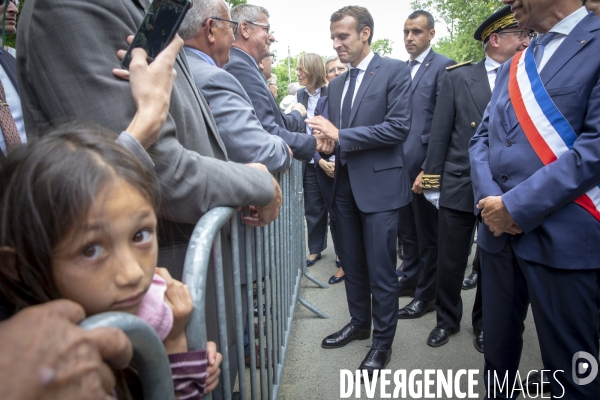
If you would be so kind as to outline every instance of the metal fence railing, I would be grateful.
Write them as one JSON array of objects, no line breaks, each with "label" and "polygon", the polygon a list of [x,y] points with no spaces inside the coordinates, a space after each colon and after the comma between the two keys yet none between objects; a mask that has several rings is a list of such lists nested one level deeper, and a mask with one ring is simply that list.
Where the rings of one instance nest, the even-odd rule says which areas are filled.
[{"label": "metal fence railing", "polygon": [[[187,250],[182,281],[190,288],[194,302],[194,309],[186,328],[187,343],[190,351],[207,347],[205,301],[207,285],[215,284],[217,301],[219,350],[224,357],[221,366],[222,398],[228,400],[232,397],[232,384],[236,379],[241,399],[277,399],[294,315],[294,307],[297,301],[323,319],[329,317],[304,300],[299,292],[301,279],[305,276],[322,288],[328,287],[306,272],[306,254],[303,194],[302,164],[295,160],[287,174],[278,174],[277,179],[282,190],[283,202],[278,219],[264,228],[242,226],[236,208],[218,207],[207,212],[196,225]],[[134,362],[139,373],[145,400],[174,400],[174,392],[169,361],[161,341],[153,330],[140,319],[130,314],[111,312],[97,315],[84,320],[81,324],[86,330],[108,325],[122,329],[131,339],[134,349]],[[228,328],[225,315],[234,313],[238,376],[231,376],[227,335]],[[231,241],[232,265],[224,265],[221,229],[229,224]],[[226,309],[225,290],[233,290],[234,310]],[[233,288],[225,288],[224,272],[233,273]],[[244,352],[244,326],[249,344],[248,369]],[[215,272],[215,282],[207,282],[208,269],[212,267]],[[241,259],[244,261],[246,284],[242,283]],[[244,316],[244,299],[248,310]],[[213,399],[209,393],[204,399]]]},{"label": "metal fence railing", "polygon": [[[224,399],[230,399],[232,382],[236,377],[229,374],[229,352],[227,346],[227,328],[225,318],[226,312],[235,314],[238,371],[237,384],[241,399],[277,399],[296,302],[300,303],[322,318],[329,318],[301,297],[299,293],[301,277],[305,276],[324,289],[328,287],[306,273],[306,262],[302,169],[302,164],[295,160],[288,172],[277,176],[283,195],[283,202],[278,219],[264,228],[241,226],[236,210],[228,207],[218,207],[205,214],[196,226],[189,245],[182,280],[192,289],[195,305],[195,311],[186,330],[190,349],[204,347],[206,343],[206,327],[204,323],[204,299],[206,280],[211,253],[215,272],[220,350],[223,355],[221,374]],[[233,266],[225,266],[233,269],[233,284],[234,310],[225,310],[225,294],[220,230],[228,222],[230,227]],[[246,370],[244,350],[244,326],[248,337],[249,347],[249,366]],[[245,285],[242,285],[240,258],[245,261]],[[244,255],[240,257],[240,240],[243,230]],[[243,315],[243,295],[249,307],[247,315]],[[253,314],[252,309],[259,311]]]}]

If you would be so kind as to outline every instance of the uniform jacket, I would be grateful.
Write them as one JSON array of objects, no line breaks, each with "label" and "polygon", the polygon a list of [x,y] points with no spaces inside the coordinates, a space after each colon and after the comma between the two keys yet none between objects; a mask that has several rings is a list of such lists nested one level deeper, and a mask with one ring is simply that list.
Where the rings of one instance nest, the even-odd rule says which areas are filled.
[{"label": "uniform jacket", "polygon": [[447,208],[467,212],[472,212],[474,208],[471,180],[471,172],[468,149],[470,140],[481,122],[483,114],[491,97],[491,92],[484,60],[476,64],[463,65],[447,71],[436,105],[424,168],[425,174],[441,175],[440,200],[440,205]]}]

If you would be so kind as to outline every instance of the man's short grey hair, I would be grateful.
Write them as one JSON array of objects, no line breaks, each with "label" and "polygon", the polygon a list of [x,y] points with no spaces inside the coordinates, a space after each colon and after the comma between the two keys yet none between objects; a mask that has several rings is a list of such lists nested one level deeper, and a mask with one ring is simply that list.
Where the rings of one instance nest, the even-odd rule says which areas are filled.
[{"label": "man's short grey hair", "polygon": [[[241,4],[236,6],[231,9],[231,20],[238,22],[239,26],[244,21],[256,22],[261,16],[261,12],[265,14],[268,19],[270,15],[267,9],[263,7],[249,4]],[[235,36],[236,40],[240,33],[241,29],[239,29]],[[253,24],[252,29],[256,28]]]},{"label": "man's short grey hair", "polygon": [[339,56],[337,55],[331,55],[327,57],[325,61],[325,65],[326,67],[328,63],[339,59]]},{"label": "man's short grey hair", "polygon": [[[197,35],[200,28],[207,19],[216,16],[220,16],[223,4],[221,0],[204,0],[200,1],[195,1],[192,7],[188,11],[178,31],[183,40],[191,40]],[[215,23],[221,26],[222,21],[217,21],[216,19]]]},{"label": "man's short grey hair", "polygon": [[288,85],[288,95],[296,95],[296,94],[301,87],[301,85],[297,82],[293,82]]}]

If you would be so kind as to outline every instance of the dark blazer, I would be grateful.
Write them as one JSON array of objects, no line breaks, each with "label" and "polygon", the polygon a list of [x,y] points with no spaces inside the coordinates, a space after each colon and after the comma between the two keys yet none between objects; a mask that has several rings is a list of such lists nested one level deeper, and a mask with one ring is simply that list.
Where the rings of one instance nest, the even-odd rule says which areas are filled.
[{"label": "dark blazer", "polygon": [[430,50],[417,72],[412,80],[412,117],[409,135],[404,144],[404,149],[406,166],[411,182],[413,182],[422,169],[424,161],[426,157],[434,111],[438,95],[441,89],[446,67],[455,64],[454,60]]},{"label": "dark blazer", "polygon": [[[348,128],[339,130],[339,140],[338,153],[346,159],[350,181],[357,206],[363,212],[367,213],[394,210],[411,202],[412,196],[408,175],[404,167],[404,155],[402,143],[406,140],[410,128],[411,110],[411,80],[407,64],[398,60],[383,58],[375,54],[366,71],[353,103]],[[349,72],[346,72],[330,82],[328,92],[328,105],[330,120],[338,129],[340,125],[341,106],[344,84]],[[336,157],[336,169],[339,168],[340,157]]]},{"label": "dark blazer", "polygon": [[424,164],[425,174],[441,175],[441,184],[440,205],[447,208],[467,212],[472,212],[474,208],[471,180],[471,171],[468,152],[469,142],[481,122],[483,114],[491,97],[491,92],[484,59],[478,63],[459,66],[448,71],[444,80],[437,102],[434,114],[426,160]]},{"label": "dark blazer", "polygon": [[306,129],[304,120],[298,110],[286,115],[278,106],[267,86],[263,75],[256,63],[248,54],[232,46],[230,54],[230,61],[223,68],[237,79],[241,84],[251,100],[259,120],[267,132],[281,137],[291,149],[296,159],[305,160],[312,159],[316,146],[316,139],[310,135],[300,134]]},{"label": "dark blazer", "polygon": [[486,228],[479,229],[478,245],[490,253],[497,253],[503,249],[507,240],[511,240],[514,252],[523,259],[562,269],[597,269],[600,256],[600,222],[572,201],[600,183],[600,80],[600,57],[600,19],[590,13],[567,36],[542,70],[541,78],[552,100],[578,136],[571,149],[545,167],[529,143],[516,117],[508,92],[509,62],[505,63],[498,72],[495,89],[479,129],[470,142],[470,156],[475,202],[489,196],[501,195],[506,208],[525,234],[513,236],[506,234],[496,237]]},{"label": "dark blazer", "polygon": [[18,87],[16,71],[16,60],[11,54],[4,50],[0,48],[0,65],[4,70],[8,76],[11,82],[17,91],[18,93]]}]

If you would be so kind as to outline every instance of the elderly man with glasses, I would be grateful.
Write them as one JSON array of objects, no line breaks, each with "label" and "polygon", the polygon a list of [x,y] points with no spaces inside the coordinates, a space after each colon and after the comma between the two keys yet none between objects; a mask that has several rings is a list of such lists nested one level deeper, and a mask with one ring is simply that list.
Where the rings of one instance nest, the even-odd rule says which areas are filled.
[{"label": "elderly man with glasses", "polygon": [[333,143],[304,134],[306,110],[302,104],[296,104],[289,115],[281,111],[268,87],[264,77],[259,68],[259,64],[262,60],[270,55],[270,45],[276,40],[270,32],[269,13],[265,8],[248,4],[243,4],[235,7],[231,10],[231,19],[239,23],[239,28],[236,34],[230,54],[230,61],[223,68],[234,76],[241,84],[250,98],[255,110],[256,115],[266,131],[283,139],[292,150],[294,158],[302,160],[311,160],[315,151],[333,151]]},{"label": "elderly man with glasses", "polygon": [[292,160],[289,148],[281,138],[265,131],[257,118],[250,98],[236,78],[221,68],[229,61],[231,47],[239,24],[231,19],[227,5],[224,0],[206,0],[197,3],[188,11],[179,31],[180,36],[184,39],[187,58],[195,82],[209,104],[230,159],[240,163],[251,163],[256,162],[264,164],[271,173],[281,172],[288,169]]}]

